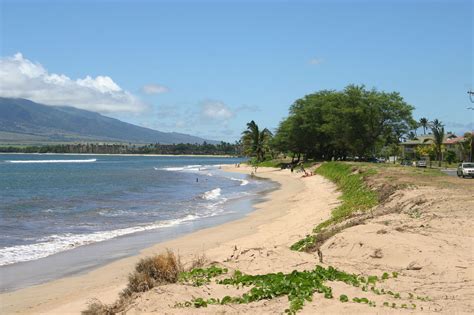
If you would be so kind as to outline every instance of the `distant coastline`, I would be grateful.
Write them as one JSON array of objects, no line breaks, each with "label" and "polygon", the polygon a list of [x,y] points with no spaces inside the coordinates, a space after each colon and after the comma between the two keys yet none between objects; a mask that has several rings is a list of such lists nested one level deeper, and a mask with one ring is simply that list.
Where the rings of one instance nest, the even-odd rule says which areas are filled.
[{"label": "distant coastline", "polygon": [[136,153],[138,154],[129,153],[131,154],[97,153],[36,153],[14,152],[0,152],[0,155],[57,155],[72,156],[76,155],[89,156],[142,156],[157,157],[161,156],[166,157],[177,157],[175,156],[182,157],[209,157],[230,158],[237,158],[242,157],[237,155],[223,155],[201,154],[144,154]]},{"label": "distant coastline", "polygon": [[188,143],[166,144],[155,143],[145,144],[91,143],[72,143],[56,144],[34,145],[22,146],[16,145],[0,145],[0,153],[26,153],[31,154],[40,153],[63,154],[106,154],[155,155],[168,155],[172,156],[177,155],[202,156],[243,156],[242,145],[237,142],[233,144],[224,142],[213,144],[204,142],[202,143]]}]

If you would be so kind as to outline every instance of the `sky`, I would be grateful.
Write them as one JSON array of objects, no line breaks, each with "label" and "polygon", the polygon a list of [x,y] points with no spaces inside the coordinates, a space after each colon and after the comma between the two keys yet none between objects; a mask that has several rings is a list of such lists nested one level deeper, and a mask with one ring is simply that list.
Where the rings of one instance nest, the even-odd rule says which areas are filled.
[{"label": "sky", "polygon": [[360,84],[388,92],[397,91],[414,107],[414,118],[441,119],[447,130],[459,133],[474,129],[474,110],[466,92],[473,88],[473,1],[448,0],[444,1],[409,0],[389,1],[168,1],[46,1],[0,0],[0,96],[27,98],[50,105],[68,105],[93,111],[156,130],[180,132],[215,140],[236,141],[248,122],[253,119],[261,126],[274,130],[287,115],[289,106],[304,95],[323,89],[339,90],[350,84]]}]

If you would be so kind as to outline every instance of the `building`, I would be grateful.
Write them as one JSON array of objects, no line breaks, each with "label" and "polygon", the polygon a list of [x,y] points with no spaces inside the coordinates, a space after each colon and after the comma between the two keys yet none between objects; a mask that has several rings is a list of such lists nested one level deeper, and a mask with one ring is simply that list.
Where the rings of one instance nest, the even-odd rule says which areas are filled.
[{"label": "building", "polygon": [[[434,144],[434,137],[431,133],[430,134],[417,136],[413,139],[400,143],[402,159],[416,159],[416,148],[420,146],[428,146]],[[449,133],[445,135],[443,143],[448,150],[459,151],[457,144],[458,142],[463,140],[465,137],[457,137],[455,134]],[[461,154],[458,152],[455,153],[457,157]]]}]

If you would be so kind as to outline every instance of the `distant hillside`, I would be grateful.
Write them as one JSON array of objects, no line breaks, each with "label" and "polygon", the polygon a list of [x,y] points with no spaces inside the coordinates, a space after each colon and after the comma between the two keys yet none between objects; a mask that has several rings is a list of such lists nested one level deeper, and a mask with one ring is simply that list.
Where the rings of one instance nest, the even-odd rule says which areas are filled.
[{"label": "distant hillside", "polygon": [[[204,143],[204,139],[186,134],[161,132],[127,123],[93,112],[65,106],[49,106],[22,99],[0,98],[0,142],[6,143],[47,142],[93,141],[116,142],[149,143],[171,144],[176,143]],[[214,141],[205,140],[210,143],[216,143]]]}]

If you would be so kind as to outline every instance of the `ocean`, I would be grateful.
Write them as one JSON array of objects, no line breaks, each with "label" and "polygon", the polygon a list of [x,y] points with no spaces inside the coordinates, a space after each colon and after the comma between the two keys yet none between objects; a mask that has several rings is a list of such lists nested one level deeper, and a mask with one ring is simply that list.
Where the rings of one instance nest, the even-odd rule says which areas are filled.
[{"label": "ocean", "polygon": [[[62,275],[73,274],[118,258],[129,256],[152,244],[203,228],[242,217],[252,209],[252,205],[265,192],[275,188],[275,183],[256,179],[243,174],[223,172],[218,165],[240,163],[243,159],[214,157],[82,155],[28,154],[5,154],[0,157],[0,290],[9,290],[43,282]],[[53,270],[47,270],[50,265],[54,266]]]}]

